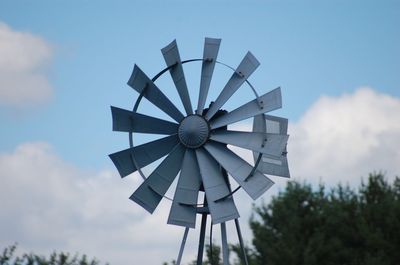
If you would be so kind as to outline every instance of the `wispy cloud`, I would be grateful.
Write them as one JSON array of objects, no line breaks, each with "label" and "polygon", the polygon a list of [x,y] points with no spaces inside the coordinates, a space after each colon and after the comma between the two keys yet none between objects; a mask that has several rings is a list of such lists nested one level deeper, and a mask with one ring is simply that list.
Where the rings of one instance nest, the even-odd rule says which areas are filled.
[{"label": "wispy cloud", "polygon": [[53,50],[51,45],[45,40],[28,32],[22,32],[16,31],[0,21],[0,105],[19,109],[33,106],[44,103],[49,100],[53,93],[53,89],[49,81],[47,74],[47,68],[53,56]]}]

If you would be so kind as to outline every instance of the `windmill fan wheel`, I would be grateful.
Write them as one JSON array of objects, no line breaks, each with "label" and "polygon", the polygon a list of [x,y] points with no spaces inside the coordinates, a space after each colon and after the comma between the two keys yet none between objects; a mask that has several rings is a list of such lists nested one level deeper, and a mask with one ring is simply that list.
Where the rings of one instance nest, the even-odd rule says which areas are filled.
[{"label": "windmill fan wheel", "polygon": [[[264,174],[289,177],[286,155],[287,136],[287,119],[264,114],[282,107],[281,89],[277,88],[260,96],[256,92],[247,80],[260,64],[249,51],[235,69],[217,61],[221,39],[205,38],[203,58],[181,61],[177,44],[175,40],[161,50],[167,67],[151,79],[136,65],[127,84],[139,93],[138,97],[132,111],[111,106],[114,131],[127,132],[130,136],[130,148],[109,155],[122,178],[138,170],[144,180],[129,198],[152,214],[179,173],[179,176],[167,223],[193,228],[195,227],[196,214],[200,212],[210,214],[213,224],[220,223],[239,218],[239,214],[233,199],[235,190],[232,191],[227,174],[229,174],[254,201],[273,185],[273,181]],[[196,111],[194,111],[188,90],[183,69],[184,64],[196,61],[202,63],[199,94]],[[216,99],[206,108],[207,96],[216,63],[233,69],[232,75]],[[184,115],[171,100],[156,86],[155,81],[166,72],[170,73],[186,113]],[[255,94],[255,99],[250,101],[231,111],[225,111],[221,108],[245,82],[249,84]],[[166,120],[136,112],[143,97],[172,119]],[[161,138],[141,145],[133,146],[132,133],[141,133],[165,135]],[[254,118],[252,131],[247,132],[228,130],[229,125],[249,118]],[[227,145],[236,146],[253,151],[254,165],[250,164],[232,150]],[[147,178],[140,169],[150,164],[163,157],[162,161]],[[204,205],[197,204],[200,191],[205,193]]]}]

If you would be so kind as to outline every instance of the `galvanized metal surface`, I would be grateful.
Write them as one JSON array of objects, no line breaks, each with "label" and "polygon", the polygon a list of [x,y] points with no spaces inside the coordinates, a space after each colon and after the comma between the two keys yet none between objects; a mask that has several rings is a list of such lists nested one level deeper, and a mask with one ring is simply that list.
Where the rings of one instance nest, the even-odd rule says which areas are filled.
[{"label": "galvanized metal surface", "polygon": [[260,64],[251,52],[248,52],[243,59],[219,95],[208,111],[205,117],[209,121],[217,112],[228,100],[237,90],[245,81],[256,69]]},{"label": "galvanized metal surface", "polygon": [[144,133],[155,134],[163,134],[167,135],[176,134],[178,129],[178,124],[167,121],[127,110],[111,106],[112,115],[113,121],[113,131],[128,132]]},{"label": "galvanized metal surface", "polygon": [[[276,156],[268,154],[263,154],[259,163],[258,170],[263,173],[277,176],[289,178],[290,174],[288,164],[287,155],[286,145],[281,155]],[[253,132],[266,131],[272,133],[278,133],[282,135],[287,135],[288,124],[288,120],[284,118],[267,115],[262,115],[254,117],[253,128]],[[258,152],[252,152],[255,160],[258,158],[259,154]]]},{"label": "galvanized metal surface", "polygon": [[[174,149],[161,163],[130,197],[131,200],[136,202],[146,210],[152,214],[156,208],[172,183],[179,171],[181,167],[182,160],[185,149],[182,145],[178,144]],[[157,194],[158,196],[154,195]]]},{"label": "galvanized metal surface", "polygon": [[215,129],[221,127],[255,116],[264,113],[281,108],[282,106],[281,91],[279,87],[261,96],[257,99],[251,101],[245,104],[210,122],[211,129]]},{"label": "galvanized metal surface", "polygon": [[206,193],[208,202],[215,201],[229,194],[229,189],[226,182],[220,167],[216,160],[211,157],[203,148],[201,148],[196,150],[196,154],[199,167],[202,178],[203,185]]},{"label": "galvanized metal surface", "polygon": [[241,250],[241,256],[242,262],[246,265],[250,265],[248,264],[248,260],[247,258],[245,246],[243,240],[241,231],[240,226],[239,220],[237,219],[235,219],[235,225],[239,241],[239,243]]},{"label": "galvanized metal surface", "polygon": [[229,265],[229,249],[227,239],[226,223],[224,222],[222,222],[221,225],[221,233],[222,245],[222,249],[223,265]]},{"label": "galvanized metal surface", "polygon": [[127,84],[134,89],[139,93],[143,92],[143,96],[151,102],[156,106],[167,114],[176,121],[179,122],[185,117],[176,107],[161,91],[143,71],[136,65],[135,65],[131,76]]},{"label": "galvanized metal surface", "polygon": [[175,40],[161,50],[168,68],[171,67],[169,71],[176,87],[179,95],[183,104],[187,115],[193,114],[193,111],[190,99],[186,82],[184,73],[180,56],[179,51],[176,41]]},{"label": "galvanized metal surface", "polygon": [[249,180],[245,181],[246,178],[249,174],[252,171],[253,167],[222,144],[209,142],[204,147],[212,156],[224,169],[230,173],[230,174],[246,192],[251,198],[255,200],[259,197],[274,184],[274,182],[256,170],[253,176]]},{"label": "galvanized metal surface", "polygon": [[287,143],[288,137],[287,135],[273,134],[269,134],[254,132],[230,131],[216,131],[211,134],[210,139],[219,142],[229,144],[265,154],[277,156],[281,155],[285,148]]},{"label": "galvanized metal surface", "polygon": [[232,197],[216,202],[219,199],[224,197],[230,193],[229,187],[228,187],[226,182],[217,162],[204,150],[201,148],[196,151],[197,158],[202,178],[209,209],[212,219],[213,224],[215,224],[227,221],[232,220],[239,217],[239,214],[233,201]]},{"label": "galvanized metal surface", "polygon": [[124,177],[136,171],[137,169],[136,164],[132,162],[131,155],[136,157],[137,166],[142,167],[146,166],[169,153],[179,142],[177,135],[176,134],[170,136],[131,148],[126,149],[109,155],[109,156],[118,170],[121,177]]},{"label": "galvanized metal surface", "polygon": [[195,152],[192,150],[188,149],[185,154],[182,165],[182,167],[177,186],[168,219],[168,224],[180,225],[181,226],[195,228],[197,209],[196,209],[198,197],[199,192],[201,184],[201,178],[199,169],[197,163]]},{"label": "galvanized metal surface", "polygon": [[[136,64],[128,84],[140,94],[132,111],[111,107],[114,131],[129,132],[131,148],[110,155],[122,178],[138,170],[145,180],[130,198],[152,214],[181,170],[168,218],[168,223],[186,227],[178,257],[178,265],[181,261],[189,228],[196,228],[196,215],[200,213],[202,217],[197,264],[201,265],[204,248],[205,226],[208,213],[213,224],[221,223],[223,259],[224,265],[229,263],[227,239],[225,222],[234,220],[244,257],[244,263],[248,264],[238,221],[239,215],[233,199],[233,193],[241,187],[255,200],[273,185],[273,181],[267,177],[263,173],[289,177],[286,146],[288,140],[286,119],[263,114],[279,108],[282,104],[280,87],[259,97],[254,87],[249,83],[248,78],[260,64],[249,51],[236,69],[217,61],[221,39],[205,38],[203,59],[181,60],[177,44],[175,40],[161,50],[167,66],[151,80]],[[213,104],[204,112],[215,64],[225,65],[235,71]],[[196,114],[194,115],[184,73],[183,63],[202,61],[200,85]],[[169,71],[187,115],[186,118],[154,83],[159,77]],[[221,116],[216,115],[228,100],[246,82],[255,93],[255,99]],[[180,124],[137,113],[137,109],[143,96]],[[225,126],[254,116],[253,132],[227,131]],[[133,133],[165,134],[169,136],[138,146],[133,146]],[[226,144],[238,146],[252,151],[256,162],[253,167],[228,148]],[[140,169],[163,157],[167,156],[156,169],[146,178]],[[240,186],[231,192],[229,180],[224,169],[228,172]],[[198,194],[204,190],[205,200],[204,205],[197,205]]]},{"label": "galvanized metal surface", "polygon": [[[207,219],[208,213],[202,213],[201,216],[202,216],[201,223],[200,232],[198,249],[197,260],[196,265],[202,265],[203,263],[203,256],[204,250],[205,236],[207,221]],[[204,201],[204,205],[207,205],[207,202],[205,197]]]},{"label": "galvanized metal surface", "polygon": [[184,235],[182,240],[180,249],[177,260],[176,261],[176,265],[180,265],[181,263],[182,258],[184,249],[185,247],[186,242],[189,230],[189,227],[186,227],[185,230]]},{"label": "galvanized metal surface", "polygon": [[202,115],[205,104],[207,97],[214,69],[218,53],[221,41],[221,39],[205,38],[201,75],[199,94],[198,104],[196,112],[197,114]]}]

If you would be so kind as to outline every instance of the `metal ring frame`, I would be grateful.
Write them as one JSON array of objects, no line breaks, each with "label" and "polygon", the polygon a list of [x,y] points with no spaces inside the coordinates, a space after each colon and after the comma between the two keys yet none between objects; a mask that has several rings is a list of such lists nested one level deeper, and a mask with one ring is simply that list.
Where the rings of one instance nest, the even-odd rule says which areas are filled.
[{"label": "metal ring frame", "polygon": [[[153,83],[166,72],[175,66],[177,64],[174,64],[165,68],[157,74],[151,79]],[[137,112],[140,103],[146,90],[145,87],[138,97],[133,108],[132,112]],[[148,178],[144,174],[141,169],[138,165],[136,160],[133,154],[131,154],[131,158],[133,163],[137,169],[144,181]],[[261,159],[262,154],[260,153],[252,170],[249,175],[246,177],[245,181],[253,175],[258,166]],[[246,79],[245,81],[249,86],[258,100],[259,96],[255,89],[250,82]],[[240,184],[237,188],[224,197],[217,200],[219,201],[231,196],[241,188]],[[191,59],[180,62],[183,64],[193,62],[201,61],[205,61],[207,59]],[[129,132],[129,140],[130,148],[134,148],[133,141],[133,132]],[[224,66],[236,72],[234,68],[222,62],[216,61],[216,63]],[[192,206],[199,208],[205,207],[203,204],[193,204]],[[173,201],[174,200],[165,195],[162,196],[169,201]],[[266,129],[264,128],[265,133]]]}]

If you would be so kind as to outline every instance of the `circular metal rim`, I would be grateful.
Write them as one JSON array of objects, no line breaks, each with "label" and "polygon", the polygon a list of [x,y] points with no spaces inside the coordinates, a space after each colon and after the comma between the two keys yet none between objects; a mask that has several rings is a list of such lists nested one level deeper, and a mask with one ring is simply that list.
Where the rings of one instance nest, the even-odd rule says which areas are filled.
[{"label": "circular metal rim", "polygon": [[[176,65],[174,64],[172,65],[167,67],[162,70],[154,76],[150,81],[154,82],[166,72]],[[138,165],[135,158],[133,154],[131,154],[131,159],[138,171],[143,180],[146,180],[147,178],[141,169]],[[135,103],[132,111],[136,113],[143,96],[143,94],[140,94],[137,99]],[[249,86],[255,95],[256,100],[259,96],[257,92],[253,86],[247,78],[245,81]],[[205,61],[205,59],[188,59],[190,60],[185,60],[180,63],[184,64],[194,62]],[[133,132],[129,132],[129,142],[130,148],[134,148],[133,139]],[[230,69],[234,72],[237,71],[233,67],[227,64],[223,63],[219,61],[216,61],[216,63],[224,66]],[[236,192],[241,188],[240,184],[238,187],[225,197],[228,197],[232,195]],[[205,205],[201,204],[195,204],[191,206],[198,208],[198,207],[202,207]],[[258,161],[254,166],[252,171],[255,171],[258,165],[260,159],[258,159]],[[165,195],[162,197],[170,201],[173,201],[173,199]],[[197,114],[192,114],[195,115]]]}]

